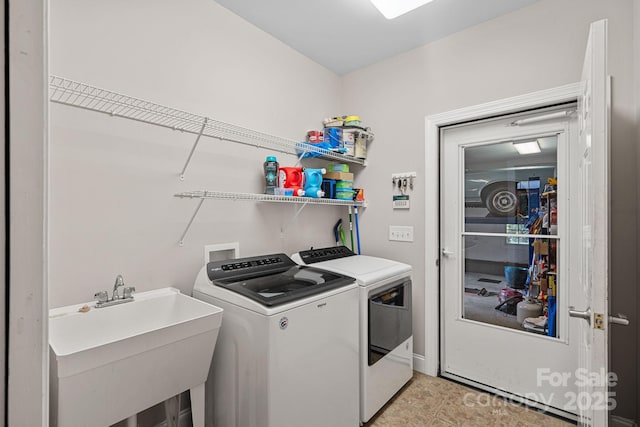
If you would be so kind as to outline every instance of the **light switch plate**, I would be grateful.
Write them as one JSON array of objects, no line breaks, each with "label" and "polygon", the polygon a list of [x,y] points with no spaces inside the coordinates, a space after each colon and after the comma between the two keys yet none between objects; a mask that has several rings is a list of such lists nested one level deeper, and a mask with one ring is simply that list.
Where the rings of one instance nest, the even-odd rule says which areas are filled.
[{"label": "light switch plate", "polygon": [[413,234],[413,226],[393,226],[389,225],[389,241],[394,241],[413,242],[414,239]]}]

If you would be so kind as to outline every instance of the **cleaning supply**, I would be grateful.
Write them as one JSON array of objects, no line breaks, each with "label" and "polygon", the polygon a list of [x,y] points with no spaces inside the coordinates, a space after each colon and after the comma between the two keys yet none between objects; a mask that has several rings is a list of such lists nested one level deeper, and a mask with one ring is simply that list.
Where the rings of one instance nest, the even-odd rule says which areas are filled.
[{"label": "cleaning supply", "polygon": [[323,179],[322,184],[322,189],[325,193],[324,197],[327,198],[331,199],[335,199],[336,195],[335,186],[337,181],[328,179]]},{"label": "cleaning supply", "polygon": [[344,164],[330,163],[327,168],[327,169],[329,173],[334,172],[343,172],[348,173],[349,171],[349,166],[348,164]]},{"label": "cleaning supply", "polygon": [[324,193],[321,188],[323,179],[322,175],[326,173],[326,169],[322,168],[321,169],[313,168],[304,168],[304,189],[306,197],[316,198],[320,198],[324,196]]},{"label": "cleaning supply", "polygon": [[263,166],[264,167],[265,181],[265,194],[276,195],[276,188],[278,187],[278,183],[279,165],[275,156],[267,156]]},{"label": "cleaning supply", "polygon": [[349,172],[328,172],[324,174],[324,178],[326,179],[339,180],[344,180],[353,181],[354,177],[354,174]]},{"label": "cleaning supply", "polygon": [[294,196],[303,196],[306,194],[302,188],[303,178],[303,172],[302,168],[298,167],[283,167],[279,169],[279,187],[284,188],[291,189]]},{"label": "cleaning supply", "polygon": [[339,219],[337,223],[335,225],[333,230],[336,243],[336,246],[345,245],[345,237],[344,230],[342,226],[342,219]]},{"label": "cleaning supply", "polygon": [[353,181],[343,180],[337,180],[336,183],[336,199],[347,200],[353,200]]},{"label": "cleaning supply", "polygon": [[324,129],[324,142],[332,149],[340,149],[342,146],[342,141],[343,137],[342,128],[336,127],[328,127]]},{"label": "cleaning supply", "polygon": [[336,190],[335,197],[338,200],[353,200],[353,190],[351,189],[346,190],[344,189],[338,189],[340,190]]},{"label": "cleaning supply", "polygon": [[351,156],[355,156],[355,133],[358,131],[355,129],[348,129],[344,128],[342,131],[342,144],[340,145],[345,151],[344,155]]},{"label": "cleaning supply", "polygon": [[344,126],[360,126],[361,122],[360,117],[356,115],[351,115],[353,116],[348,116],[344,118]]},{"label": "cleaning supply", "polygon": [[323,142],[324,140],[323,132],[321,131],[315,130],[311,130],[307,132],[307,134],[306,141],[310,143],[316,143]]}]

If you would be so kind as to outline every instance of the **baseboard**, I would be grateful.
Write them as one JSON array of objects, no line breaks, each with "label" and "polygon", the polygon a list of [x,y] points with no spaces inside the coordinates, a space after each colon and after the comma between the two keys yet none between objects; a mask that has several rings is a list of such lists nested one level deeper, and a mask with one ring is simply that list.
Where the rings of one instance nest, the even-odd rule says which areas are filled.
[{"label": "baseboard", "polygon": [[637,427],[638,425],[635,421],[614,415],[610,417],[609,424],[610,427]]},{"label": "baseboard", "polygon": [[[181,427],[192,427],[192,421],[191,410],[190,408],[186,408],[182,410],[181,409],[179,416],[179,421],[178,426]],[[156,425],[155,427],[168,427],[168,423],[165,419],[164,421]]]},{"label": "baseboard", "polygon": [[425,358],[423,355],[415,354],[414,352],[413,357],[413,368],[414,370],[427,375],[429,374],[426,371],[426,363]]}]

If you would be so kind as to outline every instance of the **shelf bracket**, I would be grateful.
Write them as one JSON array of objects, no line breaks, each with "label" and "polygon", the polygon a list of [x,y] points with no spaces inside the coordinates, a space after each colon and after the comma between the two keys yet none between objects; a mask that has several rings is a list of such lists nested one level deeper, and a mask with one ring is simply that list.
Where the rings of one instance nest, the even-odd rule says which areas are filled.
[{"label": "shelf bracket", "polygon": [[298,157],[296,164],[295,163],[294,167],[298,167],[301,163],[302,158],[307,154],[308,150],[306,149],[304,149],[304,150]]},{"label": "shelf bracket", "polygon": [[202,126],[192,147],[184,166],[180,174],[180,179],[184,181],[184,178],[185,172],[190,162],[196,148],[203,133],[205,128],[208,121],[208,117],[205,117]]},{"label": "shelf bracket", "polygon": [[205,199],[206,198],[201,198],[194,212],[185,229],[181,237],[179,242],[179,246],[182,247],[184,246],[184,240],[191,226],[201,207]]},{"label": "shelf bracket", "polygon": [[308,203],[306,202],[299,206],[294,215],[291,219],[287,225],[283,224],[281,227],[281,234],[284,234],[289,225],[290,225],[295,222],[295,221],[304,208],[306,207]]}]

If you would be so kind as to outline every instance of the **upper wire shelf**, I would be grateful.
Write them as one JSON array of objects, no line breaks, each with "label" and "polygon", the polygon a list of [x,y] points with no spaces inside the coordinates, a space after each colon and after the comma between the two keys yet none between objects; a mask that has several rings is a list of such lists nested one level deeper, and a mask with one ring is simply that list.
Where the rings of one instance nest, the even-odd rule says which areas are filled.
[{"label": "upper wire shelf", "polygon": [[322,158],[362,165],[366,165],[366,160],[344,155],[325,149],[301,142],[267,134],[165,106],[56,76],[50,76],[49,83],[50,101],[75,107],[107,114],[197,135],[198,137],[181,175],[184,173],[199,139],[202,135],[214,138],[272,150],[301,157],[305,152],[316,153]]}]

